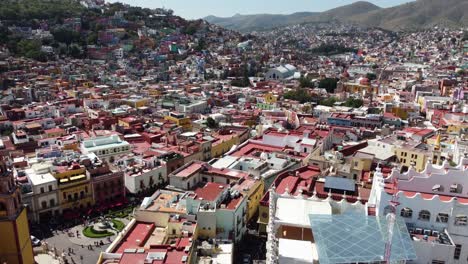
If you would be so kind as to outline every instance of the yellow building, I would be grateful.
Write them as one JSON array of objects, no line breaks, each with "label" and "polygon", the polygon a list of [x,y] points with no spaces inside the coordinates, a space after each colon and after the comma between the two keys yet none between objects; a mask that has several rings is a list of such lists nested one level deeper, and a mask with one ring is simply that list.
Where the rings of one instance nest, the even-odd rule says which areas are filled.
[{"label": "yellow building", "polygon": [[245,141],[249,138],[250,133],[250,129],[246,127],[236,127],[230,126],[228,127],[224,127],[215,134],[211,136],[215,139],[212,141],[211,152],[211,157],[213,158],[221,156],[230,150],[234,145],[238,145]]},{"label": "yellow building", "polygon": [[445,131],[449,134],[460,134],[460,131],[464,129],[468,129],[468,124],[456,121],[452,121],[446,120],[447,130]]},{"label": "yellow building", "polygon": [[35,263],[34,260],[26,209],[22,206],[20,196],[20,190],[15,184],[12,173],[8,171],[6,166],[2,161],[0,164],[0,244],[0,263],[17,264],[31,264]]},{"label": "yellow building", "polygon": [[360,181],[361,176],[363,172],[370,171],[371,169],[373,158],[369,157],[354,157],[352,160],[352,171],[351,171],[353,180],[357,180]]},{"label": "yellow building", "polygon": [[260,204],[260,200],[261,200],[264,194],[264,190],[265,188],[263,178],[258,179],[254,179],[248,178],[250,179],[245,179],[237,185],[232,188],[237,189],[244,193],[248,200],[247,207],[248,208],[247,215],[247,223],[254,217],[259,209]]},{"label": "yellow building", "polygon": [[46,138],[50,138],[61,137],[65,135],[66,134],[65,130],[61,128],[55,127],[56,128],[48,129],[44,131],[45,135]]},{"label": "yellow building", "polygon": [[349,93],[356,94],[356,93],[363,94],[364,92],[367,94],[372,93],[377,94],[378,92],[378,88],[377,87],[373,87],[369,85],[365,85],[358,83],[352,83],[348,82],[342,84],[342,90]]},{"label": "yellow building", "polygon": [[94,87],[94,83],[90,81],[86,82],[85,83],[84,81],[83,86],[87,88],[90,88]]},{"label": "yellow building", "polygon": [[426,165],[428,152],[422,150],[415,147],[409,148],[400,147],[396,147],[395,150],[395,154],[397,158],[400,162],[403,165],[407,167],[413,166],[417,171],[422,171],[424,170]]},{"label": "yellow building", "polygon": [[59,191],[59,203],[63,212],[69,209],[74,209],[72,210],[82,209],[90,207],[94,204],[90,182],[90,181],[86,173],[85,167],[78,164],[73,164],[69,167],[58,167],[53,175],[57,179],[58,183]]},{"label": "yellow building", "polygon": [[147,106],[149,102],[149,99],[147,98],[131,98],[124,101],[125,104],[130,106],[134,108],[138,108],[140,107]]},{"label": "yellow building", "polygon": [[419,112],[419,109],[404,107],[402,107],[396,106],[392,108],[391,112],[396,116],[404,120],[406,120],[409,116],[410,113],[414,113]]},{"label": "yellow building", "polygon": [[273,104],[277,102],[277,96],[276,96],[271,93],[267,93],[265,96],[265,102],[268,104]]},{"label": "yellow building", "polygon": [[221,135],[223,136],[218,135],[214,136],[216,140],[212,142],[211,155],[212,158],[218,157],[229,151],[234,145],[238,145],[239,143],[239,137],[234,133],[227,137],[225,136],[227,135]]},{"label": "yellow building", "polygon": [[190,118],[184,116],[186,115],[171,112],[170,115],[164,117],[164,120],[172,122],[179,126],[183,128],[184,131],[191,131],[192,129],[192,123],[190,119]]}]

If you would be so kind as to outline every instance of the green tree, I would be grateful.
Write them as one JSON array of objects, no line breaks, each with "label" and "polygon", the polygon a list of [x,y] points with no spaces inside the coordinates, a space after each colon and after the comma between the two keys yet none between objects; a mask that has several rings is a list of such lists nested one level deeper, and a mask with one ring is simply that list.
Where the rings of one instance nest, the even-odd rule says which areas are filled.
[{"label": "green tree", "polygon": [[69,55],[74,58],[78,58],[76,59],[82,58],[82,51],[78,45],[74,44],[70,47]]},{"label": "green tree", "polygon": [[218,126],[217,122],[212,118],[210,117],[208,117],[206,121],[206,123],[207,127],[212,128],[217,128]]},{"label": "green tree", "polygon": [[310,102],[314,101],[313,97],[312,97],[306,89],[302,88],[298,88],[295,90],[291,90],[287,92],[282,96],[286,99],[288,99],[298,101],[301,103]]},{"label": "green tree", "polygon": [[319,84],[319,88],[324,88],[329,93],[333,93],[337,86],[338,79],[334,78],[325,78],[321,80],[320,80]]},{"label": "green tree", "polygon": [[0,43],[5,44],[8,42],[9,38],[9,33],[10,33],[7,27],[2,25],[1,27],[0,25]]},{"label": "green tree", "polygon": [[77,32],[71,30],[65,29],[59,29],[54,31],[53,30],[52,35],[53,35],[55,40],[59,42],[64,43],[68,46],[75,42],[79,42],[80,40],[80,34]]},{"label": "green tree", "polygon": [[309,78],[305,77],[300,77],[299,81],[301,89],[302,88],[312,88],[313,86],[313,84]]},{"label": "green tree", "polygon": [[375,73],[367,73],[366,76],[366,78],[370,80],[371,81],[376,79],[377,77]]},{"label": "green tree", "polygon": [[45,53],[41,51],[41,49],[42,45],[40,41],[36,40],[28,40],[24,39],[20,41],[19,41],[18,45],[17,52],[18,55],[33,59],[40,61],[46,61],[47,57]]},{"label": "green tree", "polygon": [[244,64],[243,67],[243,74],[241,79],[238,79],[231,81],[231,85],[233,86],[244,87],[250,86],[250,82],[248,74],[249,74],[247,67],[248,66]]},{"label": "green tree", "polygon": [[335,97],[331,97],[320,101],[319,104],[320,105],[328,106],[330,107],[334,106],[334,105],[336,102],[337,101]]},{"label": "green tree", "polygon": [[344,104],[345,106],[349,107],[358,108],[362,106],[363,105],[363,101],[362,99],[348,98]]}]

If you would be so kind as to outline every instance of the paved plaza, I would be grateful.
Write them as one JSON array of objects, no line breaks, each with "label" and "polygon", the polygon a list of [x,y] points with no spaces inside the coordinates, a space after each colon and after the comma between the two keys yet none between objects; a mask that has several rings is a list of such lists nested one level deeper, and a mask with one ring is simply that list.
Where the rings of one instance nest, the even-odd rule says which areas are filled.
[{"label": "paved plaza", "polygon": [[[63,231],[53,231],[49,237],[42,238],[43,243],[47,243],[49,250],[52,254],[54,252],[59,256],[63,256],[67,263],[77,263],[90,264],[95,263],[99,256],[100,252],[104,251],[114,239],[116,235],[106,238],[89,238],[84,236],[82,231],[86,226],[80,224]],[[53,258],[46,254],[41,254],[36,262],[41,263],[59,263],[57,262],[49,262],[53,260]],[[125,224],[129,223],[129,219],[118,219]]]}]

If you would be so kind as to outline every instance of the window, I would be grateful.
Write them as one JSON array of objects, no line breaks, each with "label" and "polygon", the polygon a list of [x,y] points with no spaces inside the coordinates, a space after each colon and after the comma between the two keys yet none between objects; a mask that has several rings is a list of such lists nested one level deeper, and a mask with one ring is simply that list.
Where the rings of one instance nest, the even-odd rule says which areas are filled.
[{"label": "window", "polygon": [[411,218],[413,213],[412,209],[411,209],[407,207],[402,209],[400,215],[402,216],[400,217]]},{"label": "window", "polygon": [[467,225],[467,216],[459,215],[461,216],[456,216],[455,221],[455,225],[459,225],[463,226]]},{"label": "window", "polygon": [[439,213],[437,217],[436,222],[447,223],[449,218],[449,215],[444,213]]},{"label": "window", "polygon": [[48,187],[50,193],[53,189],[52,185],[49,185]]},{"label": "window", "polygon": [[450,188],[450,192],[455,193],[461,193],[462,191],[462,186],[460,184],[456,183],[455,183],[451,185]]},{"label": "window", "polygon": [[66,192],[63,192],[63,199],[66,199],[67,195]]},{"label": "window", "polygon": [[42,193],[44,193],[44,188],[42,186],[40,189],[41,194]]},{"label": "window", "polygon": [[47,202],[46,201],[42,201],[41,205],[42,203],[42,209],[46,209],[47,207]]},{"label": "window", "polygon": [[460,257],[462,245],[454,245],[456,246],[455,248],[454,255],[454,259],[458,260],[459,258],[460,260]]},{"label": "window", "polygon": [[421,210],[419,213],[419,215],[418,219],[424,221],[429,221],[430,219],[430,215],[431,215],[429,211],[425,210]]},{"label": "window", "polygon": [[55,206],[55,201],[56,200],[52,199],[50,201],[50,206],[53,207]]},{"label": "window", "polygon": [[445,261],[436,260],[432,260],[432,264],[445,264]]}]

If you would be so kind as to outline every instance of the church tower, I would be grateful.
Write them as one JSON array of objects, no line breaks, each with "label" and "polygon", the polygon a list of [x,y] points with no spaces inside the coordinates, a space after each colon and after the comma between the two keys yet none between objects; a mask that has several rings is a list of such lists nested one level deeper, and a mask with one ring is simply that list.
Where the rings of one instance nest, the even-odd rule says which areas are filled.
[{"label": "church tower", "polygon": [[0,160],[0,244],[0,263],[17,264],[30,264],[34,263],[33,251],[31,242],[26,210],[21,202],[20,191],[14,180],[12,171],[7,168],[7,166],[4,161]]}]

